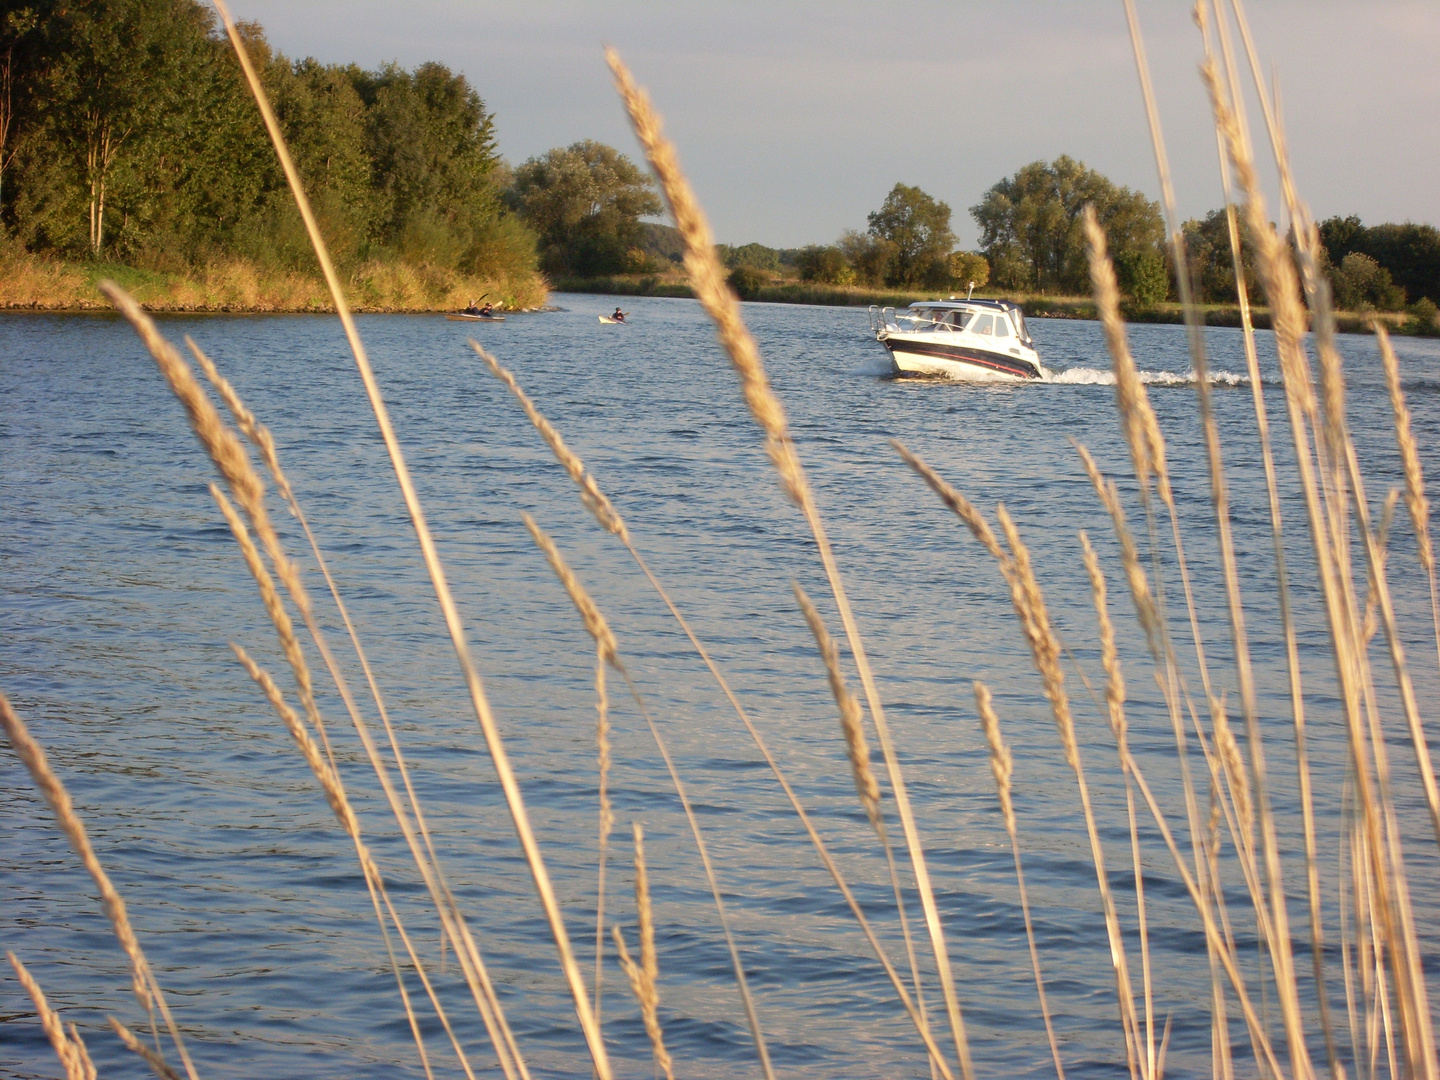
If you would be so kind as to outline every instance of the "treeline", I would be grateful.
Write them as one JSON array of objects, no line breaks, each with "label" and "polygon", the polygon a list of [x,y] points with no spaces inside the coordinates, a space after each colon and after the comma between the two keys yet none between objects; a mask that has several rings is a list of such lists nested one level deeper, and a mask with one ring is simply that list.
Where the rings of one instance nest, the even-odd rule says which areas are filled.
[{"label": "treeline", "polygon": [[[311,271],[315,262],[270,142],[233,53],[208,8],[193,0],[33,0],[21,7],[10,3],[0,23],[0,227],[28,250],[175,272],[220,257],[243,257],[261,266]],[[465,77],[432,62],[409,72],[391,64],[377,71],[287,58],[271,50],[259,25],[245,24],[242,35],[274,107],[335,259],[342,267],[368,261],[405,263],[481,275],[534,275],[535,236],[504,204],[505,171],[496,150],[493,118]]]},{"label": "treeline", "polygon": [[[1136,306],[1145,307],[1176,299],[1175,272],[1166,244],[1160,205],[1064,155],[1052,162],[1034,162],[992,186],[969,212],[982,234],[979,252],[956,251],[949,206],[915,187],[897,183],[878,210],[868,215],[866,231],[847,230],[835,243],[782,251],[755,244],[722,249],[740,294],[757,294],[783,266],[795,267],[802,281],[841,286],[947,289],[975,286],[1029,294],[1084,295],[1090,289],[1080,217],[1085,204],[1093,205],[1108,237],[1121,288]],[[1365,227],[1357,217],[1335,217],[1318,226],[1336,305],[1346,311],[1412,311],[1421,326],[1433,324],[1440,295],[1440,231],[1431,225],[1393,224]],[[1197,296],[1205,303],[1235,303],[1237,291],[1226,213],[1221,209],[1182,225]],[[1259,295],[1242,226],[1243,268],[1252,297]]]}]

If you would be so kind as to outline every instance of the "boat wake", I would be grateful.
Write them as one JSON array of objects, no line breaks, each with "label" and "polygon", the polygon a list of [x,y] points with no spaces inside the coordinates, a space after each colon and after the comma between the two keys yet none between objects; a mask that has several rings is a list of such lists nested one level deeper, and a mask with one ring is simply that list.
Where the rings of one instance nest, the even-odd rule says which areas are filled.
[{"label": "boat wake", "polygon": [[[1115,376],[1112,370],[1076,367],[1051,374],[1042,381],[1057,384],[1082,385],[1115,385]],[[1140,371],[1141,383],[1157,386],[1192,386],[1198,381],[1194,372]],[[1210,373],[1208,381],[1213,386],[1225,386],[1229,387],[1250,385],[1250,379],[1248,375],[1221,370]]]}]

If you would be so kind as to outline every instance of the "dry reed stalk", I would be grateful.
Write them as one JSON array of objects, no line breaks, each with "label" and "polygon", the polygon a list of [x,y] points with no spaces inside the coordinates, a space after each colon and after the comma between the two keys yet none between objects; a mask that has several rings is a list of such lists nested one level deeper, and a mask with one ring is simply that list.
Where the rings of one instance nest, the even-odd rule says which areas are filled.
[{"label": "dry reed stalk", "polygon": [[1394,352],[1388,331],[1380,321],[1372,323],[1385,374],[1388,393],[1395,421],[1396,437],[1405,473],[1405,500],[1416,542],[1418,558],[1429,579],[1432,610],[1432,622],[1435,632],[1438,658],[1440,656],[1440,595],[1437,591],[1437,577],[1433,543],[1429,526],[1429,501],[1425,493],[1423,473],[1411,424],[1411,416],[1400,381],[1398,360]]},{"label": "dry reed stalk", "polygon": [[143,1044],[128,1028],[113,1017],[107,1017],[108,1022],[127,1048],[145,1061],[160,1080],[180,1080],[178,1074],[164,1061],[163,1057]]},{"label": "dry reed stalk", "polygon": [[[473,1080],[473,1071],[405,928],[391,901],[381,873],[361,835],[358,821],[341,781],[273,680],[240,646],[232,643],[231,647],[242,665],[281,719],[319,783],[333,814],[354,845],[407,1017],[427,1076],[432,1073],[419,1024],[412,1007],[390,939],[385,914],[395,926],[410,960],[449,1038],[466,1075]],[[497,1044],[497,1056],[508,1079],[518,1076],[505,1050]],[[246,537],[240,546],[253,548]],[[230,508],[227,518],[235,513]],[[487,1016],[487,1029],[492,1026]]]},{"label": "dry reed stalk", "polygon": [[95,1080],[95,1071],[83,1046],[79,1041],[77,1032],[73,1040],[66,1032],[58,1015],[49,1005],[43,990],[25,966],[12,951],[7,951],[6,955],[20,982],[34,1004],[42,1027],[65,1071],[67,1080]]},{"label": "dry reed stalk", "polygon": [[1010,581],[1012,602],[1023,629],[1053,717],[1067,764],[1075,775],[1102,904],[1121,1019],[1126,1037],[1127,1063],[1133,1077],[1142,1070],[1141,1037],[1123,938],[1105,864],[1105,860],[1079,750],[1059,659],[1060,648],[1049,619],[1048,610],[1032,566],[1029,552],[1002,503],[996,511],[1009,548],[1011,563]]},{"label": "dry reed stalk", "polygon": [[367,355],[300,178],[268,100],[235,23],[224,0],[215,0],[215,4],[266,126],[332,296],[394,470],[464,678],[521,847],[557,949],[558,958],[599,1080],[612,1080],[609,1061],[568,936],[559,903],[538,846],[521,793],[480,678],[468,651],[462,620],[450,590],[436,548]]},{"label": "dry reed stalk", "polygon": [[746,403],[766,437],[766,450],[777,470],[784,490],[797,505],[803,506],[809,498],[808,488],[790,436],[783,408],[774,394],[756,345],[741,316],[737,299],[726,283],[726,273],[715,252],[709,224],[682,171],[673,145],[663,136],[661,121],[645,93],[636,83],[614,49],[606,47],[606,57],[637,136],[655,172],[676,226],[686,242],[684,262],[695,295],[716,325],[720,340],[738,375]]},{"label": "dry reed stalk", "polygon": [[915,879],[961,1070],[967,1080],[973,1080],[974,1071],[941,921],[918,828],[878,690],[851,606],[825,529],[788,432],[784,412],[771,389],[757,349],[741,317],[738,300],[725,284],[723,270],[715,252],[709,226],[681,169],[673,145],[663,136],[660,120],[644,91],[638,87],[615,51],[607,47],[606,56],[636,134],[656,175],[686,247],[685,264],[698,299],[715,323],[721,341],[739,377],[745,402],[766,437],[766,448],[785,492],[797,503],[810,528],[837,607],[882,752]]},{"label": "dry reed stalk", "polygon": [[640,941],[640,963],[635,963],[631,958],[618,925],[612,928],[621,963],[641,1008],[643,1021],[657,1066],[664,1070],[667,1080],[673,1080],[673,1062],[664,1044],[662,1030],[659,1022],[658,961],[654,940],[654,923],[643,846],[643,830],[637,822],[633,825],[635,880],[634,885]]},{"label": "dry reed stalk", "polygon": [[871,766],[870,752],[863,728],[861,710],[858,702],[847,688],[839,664],[839,651],[814,604],[796,582],[792,582],[792,590],[815,640],[825,667],[830,688],[839,710],[842,732],[857,794],[870,823],[877,833],[883,835],[884,827],[880,805],[881,791]]},{"label": "dry reed stalk", "polygon": [[610,727],[606,686],[606,672],[607,662],[603,647],[597,643],[595,664],[597,764],[599,777],[597,839],[599,850],[597,881],[596,927],[596,955],[594,987],[596,1023],[602,1024],[602,1003],[606,869],[610,835],[614,825],[614,815],[608,787],[608,782],[611,763]]},{"label": "dry reed stalk", "polygon": [[1086,533],[1082,531],[1080,535],[1083,557],[1092,592],[1099,630],[1102,666],[1106,673],[1106,708],[1112,732],[1120,752],[1120,761],[1126,787],[1127,819],[1129,827],[1136,898],[1137,927],[1140,946],[1146,1018],[1146,1054],[1148,1075],[1159,1076],[1154,1034],[1153,983],[1143,876],[1133,782],[1126,764],[1128,756],[1128,724],[1125,712],[1126,687],[1115,639],[1114,628],[1109,616],[1106,583],[1096,555]]},{"label": "dry reed stalk", "polygon": [[[442,967],[444,943],[448,940],[455,944],[464,975],[493,1042],[504,1047],[499,1053],[503,1070],[510,1076],[514,1070],[525,1080],[529,1074],[477,949],[440,868],[433,841],[382,696],[360,640],[310,524],[280,464],[273,438],[207,356],[188,335],[185,341],[246,437],[256,446],[286,504],[301,525],[355,651],[384,728],[408,801],[409,814],[393,787],[388,772],[351,695],[348,686],[315,621],[310,604],[296,574],[288,579],[294,598],[342,698],[442,921]],[[473,1075],[471,1067],[399,920],[397,926],[467,1077]],[[424,846],[423,855],[416,840],[417,829]],[[389,936],[382,919],[381,933]],[[402,998],[407,995],[400,981]]]},{"label": "dry reed stalk", "polygon": [[[620,530],[617,535],[636,564],[696,652],[751,738],[805,830],[822,863],[844,898],[851,912],[927,1049],[932,1065],[944,1080],[951,1080],[952,1073],[929,1033],[919,1002],[912,1000],[859,903],[765,740],[715,661],[659,579],[651,569],[617,514]],[[544,428],[536,421],[544,419],[527,395],[521,403],[528,403],[526,413],[543,436],[554,428],[546,420]],[[498,375],[506,370],[472,340],[471,344]],[[501,380],[518,396],[520,387],[513,377]],[[556,445],[547,439],[553,453]],[[580,460],[571,453],[574,463]]]},{"label": "dry reed stalk", "polygon": [[130,922],[125,904],[98,859],[82,822],[64,785],[52,770],[43,747],[31,735],[27,725],[13,709],[7,697],[0,691],[0,723],[14,752],[24,766],[54,815],[59,826],[98,888],[103,910],[130,964],[132,991],[153,1022],[154,1011],[158,1008],[190,1080],[199,1079],[162,991],[152,972]]},{"label": "dry reed stalk", "polygon": [[1172,501],[1163,439],[1159,435],[1158,422],[1128,345],[1124,323],[1120,313],[1120,292],[1104,233],[1098,222],[1093,206],[1087,203],[1082,212],[1082,226],[1086,239],[1090,277],[1108,348],[1112,356],[1118,408],[1137,479],[1143,490],[1154,475],[1163,500],[1168,504]]},{"label": "dry reed stalk", "polygon": [[[615,639],[604,617],[564,560],[553,541],[527,513],[522,515],[527,529],[566,591],[596,646],[597,748],[599,783],[598,837],[599,859],[596,914],[595,999],[595,1016],[600,1023],[603,970],[604,935],[605,871],[610,834],[615,820],[608,793],[608,782],[611,760],[607,698],[605,687],[606,665],[619,666]],[[605,498],[594,488],[600,500]]]},{"label": "dry reed stalk", "polygon": [[881,809],[881,791],[872,767],[868,742],[865,735],[860,705],[846,685],[840,666],[839,650],[813,603],[797,582],[792,582],[792,589],[817,645],[840,716],[843,737],[858,797],[870,823],[884,849],[919,1012],[923,1020],[925,1011],[920,975],[893,850]]},{"label": "dry reed stalk", "polygon": [[597,645],[597,650],[623,677],[655,741],[681,803],[702,861],[732,962],[738,988],[763,1072],[768,1080],[773,1080],[773,1068],[746,975],[730,926],[721,891],[698,820],[667,746],[628,671],[619,658],[614,639],[603,616],[551,539],[527,514],[525,520],[527,528],[565,589]]},{"label": "dry reed stalk", "polygon": [[[1304,839],[1311,957],[1331,1078],[1338,1078],[1340,1070],[1324,970],[1324,940],[1318,855],[1316,849],[1314,803],[1306,743],[1302,677],[1285,561],[1282,518],[1267,412],[1255,343],[1229,160],[1222,130],[1216,130],[1219,165],[1226,202],[1227,228],[1240,307],[1247,365],[1266,480],[1282,633],[1285,643]],[[1243,104],[1232,55],[1228,27],[1223,12],[1216,11],[1215,20],[1228,79],[1229,96],[1240,135],[1245,136]],[[1201,27],[1207,63],[1214,67],[1214,57],[1209,30],[1208,7],[1204,0],[1196,0],[1196,21]]]},{"label": "dry reed stalk", "polygon": [[[1220,91],[1214,65],[1203,68],[1215,116],[1246,197],[1247,220],[1256,239],[1256,267],[1270,299],[1296,451],[1327,612],[1347,723],[1357,798],[1365,825],[1373,881],[1396,975],[1402,1025],[1410,1064],[1430,1080],[1440,1076],[1416,938],[1389,785],[1384,743],[1373,709],[1368,657],[1359,642],[1359,617],[1348,575],[1338,564],[1346,545],[1332,537],[1333,523],[1322,506],[1306,430],[1307,421],[1318,428],[1313,390],[1301,341],[1304,326],[1299,299],[1299,284],[1284,245],[1269,224],[1248,145]],[[1366,527],[1367,557],[1374,563],[1373,538]],[[1391,644],[1392,661],[1402,670],[1395,639]],[[1352,456],[1348,464],[1352,483],[1359,478]],[[1360,714],[1363,707],[1370,718],[1368,734]],[[1372,753],[1376,775],[1369,774]]]},{"label": "dry reed stalk", "polygon": [[521,405],[531,423],[580,490],[581,501],[604,529],[628,543],[628,532],[623,521],[581,460],[567,445],[560,434],[534,404],[518,383],[513,374],[471,338],[470,345]]},{"label": "dry reed stalk", "polygon": [[1018,832],[1012,797],[1013,755],[1003,741],[989,688],[984,684],[975,680],[973,687],[982,727],[990,752],[991,771],[996,783],[997,795],[1011,846],[1031,961],[1039,1001],[1058,1080],[1064,1080],[1064,1071],[1045,992],[1018,842]]},{"label": "dry reed stalk", "polygon": [[[1192,359],[1225,579],[1232,643],[1251,753],[1249,785],[1241,775],[1230,780],[1244,806],[1241,820],[1248,820],[1252,793],[1260,821],[1274,932],[1267,940],[1279,971],[1287,1035],[1302,1078],[1311,1075],[1294,977],[1278,843],[1266,789],[1266,770],[1229,511],[1229,500],[1197,310],[1192,301],[1183,234],[1179,229],[1170,174],[1139,27],[1131,0],[1124,1],[1161,181],[1163,200]],[[1167,506],[1199,670],[1212,717],[1224,724],[1224,712],[1212,690],[1176,509],[1166,485],[1161,484],[1161,495]],[[1114,326],[1106,335],[1124,348],[1113,274],[1105,252],[1103,234],[1091,214],[1086,224],[1092,274],[1102,311],[1108,307]],[[1233,736],[1217,731],[1228,763],[1239,763]],[[1159,432],[1150,413],[1152,437],[1160,442]],[[1117,384],[1120,367],[1120,352],[1116,352]]]}]

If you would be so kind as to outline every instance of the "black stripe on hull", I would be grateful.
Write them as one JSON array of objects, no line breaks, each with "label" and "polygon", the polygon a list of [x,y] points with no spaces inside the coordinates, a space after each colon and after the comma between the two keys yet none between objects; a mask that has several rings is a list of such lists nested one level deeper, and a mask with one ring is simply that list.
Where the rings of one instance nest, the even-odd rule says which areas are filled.
[{"label": "black stripe on hull", "polygon": [[898,353],[933,359],[937,359],[974,367],[984,371],[1000,373],[1023,379],[1040,379],[1040,372],[1033,366],[1022,360],[1002,354],[938,343],[903,340],[897,344],[894,340],[886,338],[883,343],[892,354]]}]

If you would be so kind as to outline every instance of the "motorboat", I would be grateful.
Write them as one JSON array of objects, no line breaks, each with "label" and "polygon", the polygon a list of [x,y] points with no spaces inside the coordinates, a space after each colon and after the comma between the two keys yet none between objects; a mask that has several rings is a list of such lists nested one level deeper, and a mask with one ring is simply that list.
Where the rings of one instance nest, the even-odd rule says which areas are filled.
[{"label": "motorboat", "polygon": [[898,312],[894,307],[870,306],[870,327],[890,354],[894,375],[941,375],[961,380],[1032,380],[1046,378],[1050,374],[1041,363],[1026,326],[1022,307],[1008,301],[980,299],[952,299],[919,301]]}]

